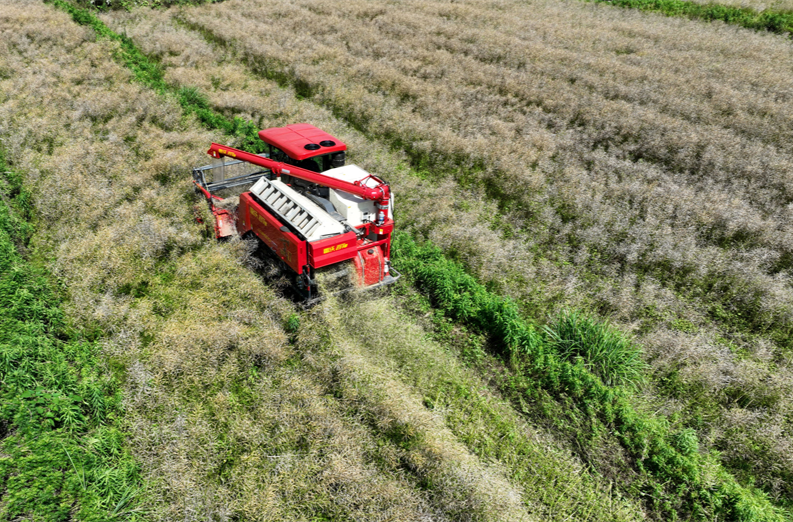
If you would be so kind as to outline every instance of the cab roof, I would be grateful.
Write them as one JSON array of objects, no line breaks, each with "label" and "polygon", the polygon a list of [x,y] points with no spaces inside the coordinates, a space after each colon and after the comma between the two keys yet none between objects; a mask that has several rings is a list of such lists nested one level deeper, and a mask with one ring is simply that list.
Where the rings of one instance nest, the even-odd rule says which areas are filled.
[{"label": "cab roof", "polygon": [[259,136],[264,142],[281,150],[294,160],[301,160],[320,155],[346,150],[346,145],[335,137],[310,124],[292,124],[285,127],[272,128],[259,131]]}]

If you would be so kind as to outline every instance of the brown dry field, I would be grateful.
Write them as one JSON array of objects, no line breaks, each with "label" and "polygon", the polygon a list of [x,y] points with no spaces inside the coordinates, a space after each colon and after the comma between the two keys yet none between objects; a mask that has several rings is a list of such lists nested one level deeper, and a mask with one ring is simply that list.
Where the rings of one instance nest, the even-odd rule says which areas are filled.
[{"label": "brown dry field", "polygon": [[[565,307],[589,309],[612,319],[644,346],[656,381],[644,391],[654,411],[691,417],[705,446],[720,450],[727,466],[753,462],[752,474],[772,495],[791,497],[793,375],[789,333],[793,324],[791,279],[793,159],[793,50],[789,39],[718,24],[706,24],[576,2],[344,2],[233,1],[157,14],[113,14],[107,21],[165,64],[169,82],[202,89],[216,109],[264,124],[310,121],[350,143],[352,161],[388,178],[396,188],[399,223],[465,262],[478,277],[518,300],[538,319]],[[292,88],[308,99],[295,105]],[[418,165],[424,181],[408,172]]]},{"label": "brown dry field", "polygon": [[[645,517],[642,509],[613,490],[610,482],[592,472],[552,435],[530,425],[445,346],[439,345],[389,298],[340,304],[331,301],[300,317],[303,325],[293,338],[281,326],[297,310],[260,279],[248,242],[215,243],[195,221],[188,168],[205,162],[207,144],[224,138],[203,130],[175,104],[132,81],[131,73],[110,60],[116,45],[79,26],[53,7],[28,0],[1,0],[0,5],[0,139],[13,168],[25,174],[39,217],[31,254],[49,267],[65,287],[67,315],[76,327],[104,331],[103,346],[108,367],[123,383],[128,444],[148,481],[143,503],[149,517],[158,520],[308,520],[316,518],[367,520],[638,520]],[[167,13],[148,12],[144,27],[171,27],[168,55],[221,86],[228,86],[228,105],[266,102],[281,109],[283,121],[299,117],[327,123],[368,154],[374,171],[378,161],[404,171],[404,162],[333,119],[330,113],[244,71],[191,33],[173,27]],[[457,200],[451,183],[434,188],[451,210]],[[473,397],[440,394],[445,388],[482,391]],[[426,396],[436,397],[435,408],[425,406]],[[260,123],[283,124],[276,116]]]}]

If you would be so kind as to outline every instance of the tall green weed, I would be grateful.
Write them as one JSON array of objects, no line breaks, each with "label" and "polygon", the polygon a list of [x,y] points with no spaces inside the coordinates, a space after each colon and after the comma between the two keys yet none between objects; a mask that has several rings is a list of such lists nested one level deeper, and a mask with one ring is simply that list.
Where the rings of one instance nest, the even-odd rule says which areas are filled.
[{"label": "tall green weed", "polygon": [[[450,317],[489,336],[492,343],[519,371],[510,386],[519,391],[521,401],[541,402],[549,398],[563,407],[548,409],[549,415],[566,417],[572,421],[588,419],[593,438],[600,430],[612,431],[634,460],[634,466],[645,479],[640,488],[650,507],[672,518],[681,516],[704,520],[717,518],[731,520],[773,521],[789,519],[783,511],[775,507],[761,491],[742,486],[709,455],[699,453],[696,436],[691,430],[675,431],[667,420],[638,410],[628,388],[616,384],[621,379],[632,385],[638,382],[641,369],[637,351],[616,332],[607,331],[607,327],[569,314],[558,319],[556,324],[541,330],[522,318],[515,303],[490,292],[465,271],[461,265],[445,257],[440,249],[429,243],[419,245],[405,233],[396,233],[392,254],[393,261]],[[602,352],[609,350],[625,352],[606,364]],[[602,346],[594,348],[584,346],[588,341]],[[607,384],[598,373],[614,382]],[[567,425],[581,426],[579,421]],[[625,367],[618,364],[621,357]]]},{"label": "tall green weed", "polygon": [[605,323],[595,321],[574,311],[561,313],[553,324],[544,328],[547,343],[566,361],[574,361],[581,358],[587,368],[599,377],[607,385],[635,386],[644,380],[646,365],[643,361],[641,349]]},{"label": "tall green weed", "polygon": [[66,520],[71,519],[100,521],[137,518],[135,504],[142,487],[136,464],[124,448],[124,436],[115,422],[121,411],[121,400],[114,380],[99,363],[97,343],[86,339],[67,325],[48,274],[25,259],[19,251],[27,248],[32,231],[31,195],[22,187],[21,177],[9,169],[0,150],[0,170],[6,172],[0,182],[0,360],[0,449],[0,519]]},{"label": "tall green weed", "polygon": [[759,12],[749,7],[735,7],[717,3],[701,4],[684,0],[588,0],[592,1],[606,3],[622,7],[640,9],[638,10],[660,12],[668,16],[679,16],[708,21],[722,21],[729,24],[736,25],[751,29],[779,33],[793,33],[793,13],[787,12],[777,12],[770,10]]}]

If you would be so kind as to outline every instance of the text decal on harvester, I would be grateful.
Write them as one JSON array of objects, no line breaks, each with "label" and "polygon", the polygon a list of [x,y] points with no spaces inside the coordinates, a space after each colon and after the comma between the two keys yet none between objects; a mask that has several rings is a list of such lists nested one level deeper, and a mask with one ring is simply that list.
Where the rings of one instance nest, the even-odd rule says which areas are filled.
[{"label": "text decal on harvester", "polygon": [[346,248],[349,246],[347,243],[342,243],[340,244],[326,248],[323,250],[323,254],[327,254],[336,251]]},{"label": "text decal on harvester", "polygon": [[267,227],[268,223],[264,218],[264,217],[260,215],[252,208],[251,207],[250,212],[253,216],[257,218],[257,220],[263,225]]}]

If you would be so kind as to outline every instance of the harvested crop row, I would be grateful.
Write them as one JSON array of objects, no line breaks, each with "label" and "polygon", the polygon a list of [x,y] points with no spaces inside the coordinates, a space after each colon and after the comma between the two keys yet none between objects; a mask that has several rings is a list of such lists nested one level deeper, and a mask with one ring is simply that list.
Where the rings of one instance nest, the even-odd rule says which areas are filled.
[{"label": "harvested crop row", "polygon": [[[108,363],[124,382],[130,446],[150,483],[145,506],[156,519],[226,517],[261,519],[349,518],[412,520],[464,516],[474,520],[527,520],[521,491],[501,476],[501,470],[478,461],[412,396],[358,397],[357,388],[365,384],[351,358],[334,374],[336,356],[324,342],[311,339],[321,328],[302,328],[293,344],[279,324],[292,307],[277,298],[244,264],[248,256],[245,243],[213,245],[194,223],[186,167],[201,161],[203,149],[213,136],[192,130],[196,122],[182,118],[179,108],[130,81],[130,74],[107,60],[117,49],[112,41],[95,42],[91,31],[74,26],[65,15],[34,2],[5,2],[2,17],[2,64],[23,64],[3,74],[0,131],[15,167],[28,175],[40,218],[49,225],[34,239],[37,253],[52,259],[52,268],[68,285],[70,320],[102,337]],[[418,417],[422,436],[405,449],[399,440],[368,420],[391,411],[397,429]],[[559,507],[549,515],[563,519],[581,509],[582,502],[545,494],[536,502]],[[612,508],[623,511],[621,519],[638,519],[621,500],[606,500],[594,518],[613,518]],[[597,497],[606,490],[583,474],[573,482],[589,484],[581,494]],[[542,461],[558,473],[569,477],[570,458]],[[394,389],[409,389],[391,376]],[[354,342],[337,342],[355,351]]]},{"label": "harvested crop row", "polygon": [[[411,323],[409,316],[396,309],[398,302],[390,298],[335,306],[327,309],[327,320],[333,336],[338,338],[337,348],[341,355],[338,368],[355,376],[351,381],[362,401],[368,396],[386,396],[382,403],[388,406],[394,397],[404,397],[399,414],[408,420],[402,426],[442,423],[474,453],[519,485],[524,502],[533,515],[542,520],[571,518],[585,520],[646,518],[637,503],[626,499],[610,485],[604,486],[602,479],[587,472],[580,461],[559,447],[559,441],[530,426],[506,401],[497,396],[483,379],[449,354],[449,349],[429,339],[425,330]],[[457,442],[449,444],[437,435],[431,435],[435,452],[441,454],[456,450]],[[385,411],[372,422],[382,423],[394,418],[395,412]],[[419,430],[410,432],[408,440],[430,438]],[[473,506],[466,511],[474,512]]]},{"label": "harvested crop row", "polygon": [[[770,213],[752,203],[755,192],[749,185],[723,187],[701,175],[689,176],[620,156],[619,150],[591,150],[586,126],[553,133],[555,112],[540,112],[540,122],[525,126],[527,116],[517,108],[502,95],[473,86],[466,96],[454,79],[462,75],[445,47],[435,60],[403,60],[392,53],[420,53],[420,43],[459,42],[448,24],[456,22],[459,35],[479,30],[492,37],[488,24],[510,16],[511,11],[423,4],[431,36],[422,35],[404,20],[411,15],[368,3],[348,6],[342,11],[358,12],[357,26],[314,3],[321,17],[289,4],[261,3],[259,27],[288,27],[299,15],[314,20],[310,27],[327,28],[309,38],[305,28],[260,37],[231,2],[219,6],[184,10],[178,17],[236,51],[255,71],[290,82],[368,131],[414,151],[430,166],[453,170],[455,162],[475,168],[471,155],[490,156],[496,168],[506,169],[505,157],[513,162],[512,170],[492,174],[498,184],[507,179],[515,190],[548,190],[529,202],[536,215],[526,224],[527,244],[499,239],[474,220],[483,214],[459,211],[464,201],[451,208],[443,204],[462,192],[449,185],[443,198],[424,185],[420,192],[404,189],[400,218],[465,260],[484,280],[501,285],[504,291],[543,312],[567,304],[597,307],[628,323],[646,323],[641,336],[659,379],[675,385],[655,392],[666,395],[664,410],[710,420],[697,428],[702,439],[724,452],[726,462],[754,461],[761,481],[778,494],[786,490],[793,463],[789,460],[788,411],[791,396],[790,361],[765,339],[741,336],[740,331],[761,331],[784,343],[789,336],[790,292],[783,248],[771,244],[788,221],[770,175],[767,195]],[[784,61],[784,43],[747,33],[754,47],[741,46],[741,55],[729,41],[745,34],[731,29],[710,29],[702,36],[687,22],[608,11],[578,11],[578,24],[589,28],[589,40],[566,42],[563,17],[573,6],[555,3],[541,20],[524,17],[554,57],[570,59],[595,40],[600,26],[610,27],[612,37],[597,46],[602,55],[616,44],[639,45],[633,58],[623,53],[610,59],[578,58],[600,75],[611,66],[623,72],[633,70],[636,84],[654,93],[663,120],[686,114],[703,100],[678,103],[665,93],[681,86],[674,76],[659,72],[674,65],[663,57],[668,52],[692,67],[718,70],[744,98],[752,98],[752,84],[717,60],[767,60],[757,49],[769,48],[769,55]],[[674,120],[703,139],[719,127],[737,137],[750,126],[753,109],[744,111],[745,127],[739,128],[718,112],[731,98],[713,101],[696,115],[709,124],[691,127],[696,121]],[[555,83],[553,70],[541,78],[573,96],[564,83],[586,83],[587,75],[570,67],[570,82]],[[130,29],[137,42],[166,57],[161,39]],[[225,93],[195,75],[192,80],[174,72],[173,77],[187,85],[193,81],[219,100]],[[537,172],[520,167],[528,153],[556,155],[555,163],[539,160]],[[699,47],[683,51],[674,46],[682,28]],[[721,244],[726,236],[764,242],[755,248]],[[258,110],[249,105],[243,112],[259,115],[275,109],[261,101]],[[491,52],[510,69],[506,46]],[[381,163],[379,171],[397,184],[404,181]],[[453,215],[469,227],[448,227],[445,219]],[[786,92],[772,74],[767,89]],[[496,226],[511,229],[520,220],[499,220]],[[652,50],[652,37],[672,48]],[[393,37],[400,29],[419,43]],[[747,227],[761,232],[757,237],[739,232]],[[469,135],[468,144],[448,127]],[[476,33],[468,37],[468,49],[475,47]],[[669,132],[652,140],[676,139]],[[540,60],[531,67],[555,67]],[[759,136],[753,146],[768,147]],[[300,41],[291,41],[289,35],[302,34]],[[394,69],[405,62],[414,69]],[[785,180],[785,166],[775,178]],[[630,124],[631,114],[619,112]],[[378,57],[359,55],[370,50]]]},{"label": "harvested crop row", "polygon": [[[755,333],[771,333],[787,345],[793,326],[787,268],[792,239],[788,216],[790,157],[790,79],[778,64],[789,61],[789,41],[727,28],[708,27],[703,33],[692,23],[572,3],[544,3],[541,17],[516,5],[489,10],[475,2],[456,7],[426,2],[408,9],[365,2],[336,6],[331,2],[308,6],[262,1],[257,9],[235,2],[186,11],[182,19],[235,49],[262,73],[291,83],[368,132],[410,151],[414,161],[434,170],[461,172],[462,179],[484,183],[493,196],[523,207],[531,221],[524,227],[531,244],[545,255],[562,262],[574,262],[602,276],[624,273],[653,276],[678,292],[694,292],[707,308],[726,308],[721,320]],[[258,27],[279,27],[274,36],[257,31]],[[729,291],[736,286],[745,289],[737,296]],[[560,236],[573,248],[559,247]]]}]

